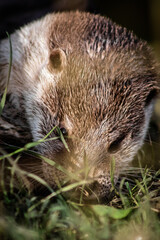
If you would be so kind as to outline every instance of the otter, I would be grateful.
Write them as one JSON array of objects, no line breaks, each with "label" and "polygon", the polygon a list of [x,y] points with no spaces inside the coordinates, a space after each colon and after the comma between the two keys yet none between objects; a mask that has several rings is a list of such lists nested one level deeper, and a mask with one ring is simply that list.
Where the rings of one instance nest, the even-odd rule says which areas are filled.
[{"label": "otter", "polygon": [[[44,138],[50,132],[49,138],[57,137],[57,131],[51,131],[56,125],[60,130],[67,144],[68,150],[60,138],[43,142],[35,147],[37,152],[58,164],[71,173],[76,173],[82,181],[86,177],[83,169],[88,169],[87,178],[92,182],[87,185],[91,189],[90,198],[94,193],[100,198],[106,196],[111,188],[110,171],[112,159],[115,161],[114,178],[115,183],[121,170],[129,164],[143,144],[151,116],[155,99],[159,91],[159,76],[157,64],[151,49],[146,42],[140,39],[127,29],[116,24],[106,17],[78,11],[49,14],[39,20],[28,24],[10,35],[13,52],[11,73],[6,104],[1,116],[1,140],[4,140],[2,135],[5,122],[13,126],[5,129],[5,135],[12,136],[12,140],[24,138],[21,142],[25,142],[25,135],[27,140],[37,141]],[[7,38],[0,42],[0,94],[2,95],[6,86],[10,53],[9,42]],[[42,160],[40,164],[41,168],[41,175],[47,183],[54,188],[65,179],[65,174],[47,162]]]}]

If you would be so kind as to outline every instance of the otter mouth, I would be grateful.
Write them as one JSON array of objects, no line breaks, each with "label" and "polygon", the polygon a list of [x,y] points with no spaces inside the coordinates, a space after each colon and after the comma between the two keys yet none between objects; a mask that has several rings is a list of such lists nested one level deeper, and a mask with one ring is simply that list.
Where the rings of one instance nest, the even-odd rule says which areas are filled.
[{"label": "otter mouth", "polygon": [[71,168],[69,174],[68,171],[66,173],[56,168],[52,168],[48,163],[43,163],[45,167],[44,169],[43,167],[44,173],[44,177],[46,181],[54,190],[58,192],[60,189],[60,191],[64,197],[68,200],[79,202],[89,203],[93,202],[97,203],[101,203],[104,198],[106,203],[112,194],[114,187],[111,185],[115,185],[117,181],[118,176],[117,172],[113,174],[113,176],[112,177],[109,171],[107,171],[99,174],[93,173],[95,174],[91,174],[91,172],[84,173],[83,171],[74,171]]},{"label": "otter mouth", "polygon": [[[82,186],[79,186],[64,193],[63,192],[63,196],[69,200],[82,203],[94,204],[99,203],[105,203],[105,204],[110,201],[114,194],[114,189],[112,186],[111,182],[108,182],[108,178],[106,178],[106,184],[104,184],[105,181],[103,177],[103,182],[102,180],[102,179],[97,179],[90,183]],[[102,185],[101,182],[102,182],[104,183]]]}]

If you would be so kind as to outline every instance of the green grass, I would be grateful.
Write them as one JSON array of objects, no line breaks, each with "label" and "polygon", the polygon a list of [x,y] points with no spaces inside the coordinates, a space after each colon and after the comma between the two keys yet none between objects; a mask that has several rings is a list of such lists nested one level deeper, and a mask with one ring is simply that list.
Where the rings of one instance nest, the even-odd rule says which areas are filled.
[{"label": "green grass", "polygon": [[1,116],[3,109],[4,108],[7,94],[8,87],[10,79],[11,72],[12,62],[12,45],[10,37],[8,33],[6,33],[8,37],[9,41],[10,51],[10,57],[9,62],[8,75],[6,87],[4,91],[4,93],[0,102],[0,116]]},{"label": "green grass", "polygon": [[[151,207],[151,203],[146,195],[144,200],[140,202],[138,207],[133,205],[129,199],[128,200],[132,206],[123,208],[119,203],[120,209],[112,206],[98,205],[81,205],[63,199],[60,195],[55,198],[41,202],[41,197],[33,194],[30,194],[26,191],[21,191],[11,194],[5,194],[1,202],[0,233],[1,239],[16,239],[14,240],[23,239],[137,239],[136,237],[141,236],[141,239],[159,239],[160,235],[160,226],[158,216],[156,212],[156,208]],[[40,203],[37,207],[31,208],[38,203]]]},{"label": "green grass", "polygon": [[[17,151],[15,151],[10,154],[5,154],[2,150],[1,161],[2,165],[1,170],[1,174],[0,219],[0,239],[11,239],[16,240],[31,239],[35,240],[38,239],[42,240],[57,239],[91,239],[95,240],[106,239],[132,239],[137,240],[160,239],[160,221],[159,217],[160,201],[159,195],[160,187],[160,172],[153,171],[149,169],[131,168],[126,172],[117,186],[112,186],[113,195],[110,201],[107,205],[93,204],[88,204],[72,201],[63,197],[63,193],[74,189],[78,186],[83,186],[87,182],[75,179],[75,183],[70,184],[55,191],[42,179],[32,173],[20,169],[18,165],[19,155],[16,156],[16,161],[11,158]],[[42,188],[41,193],[36,193],[25,187],[23,183],[27,177],[32,178],[40,184]],[[31,148],[40,143],[30,143],[18,150],[18,154]],[[13,178],[15,173],[21,181],[18,189],[13,187]],[[2,174],[5,172],[5,168],[11,173],[8,188],[5,183],[6,176]],[[114,162],[112,163],[111,176],[114,169]],[[55,164],[54,166],[63,171],[64,169]],[[49,159],[43,159],[50,163]],[[47,195],[45,189],[49,190]],[[46,137],[43,141],[47,141]],[[128,176],[131,176],[129,180]]]},{"label": "green grass", "polygon": [[[160,211],[160,173],[146,168],[129,168],[123,175],[123,176],[116,186],[114,186],[114,160],[111,166],[111,174],[112,192],[110,201],[105,204],[90,204],[83,203],[82,195],[77,203],[70,199],[64,198],[64,194],[69,191],[75,189],[79,186],[84,187],[87,182],[86,180],[80,181],[75,174],[71,174],[61,166],[52,161],[33,152],[32,148],[45,141],[53,140],[55,139],[47,139],[52,131],[40,141],[26,144],[23,148],[17,148],[8,153],[1,149],[0,161],[1,165],[0,170],[0,240],[37,240],[66,239],[85,240],[89,239],[94,240],[160,240],[160,221],[159,217]],[[49,186],[42,178],[28,171],[22,170],[18,165],[21,155],[24,151],[37,157],[63,172],[75,182],[61,187],[56,191]],[[39,183],[40,192],[32,191],[28,179],[31,179]],[[0,104],[0,116],[6,100],[7,86]],[[12,62],[12,55],[11,53],[7,87],[9,82]],[[68,147],[61,133],[58,128],[59,136],[69,152]],[[14,187],[15,175],[18,183],[18,187]],[[10,43],[10,51],[12,54],[11,41]]]}]

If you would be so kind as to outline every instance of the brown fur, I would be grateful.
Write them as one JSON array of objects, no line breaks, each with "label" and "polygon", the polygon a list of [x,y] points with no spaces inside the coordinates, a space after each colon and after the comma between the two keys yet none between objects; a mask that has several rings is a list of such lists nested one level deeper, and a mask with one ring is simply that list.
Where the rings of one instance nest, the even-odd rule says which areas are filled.
[{"label": "brown fur", "polygon": [[[17,51],[17,58],[13,60],[12,74],[9,88],[9,92],[14,100],[18,113],[23,105],[25,121],[29,127],[33,140],[37,140],[44,137],[55,125],[67,130],[68,136],[65,138],[71,152],[67,152],[63,143],[59,140],[49,141],[38,146],[37,151],[58,163],[71,172],[82,171],[76,174],[83,180],[86,161],[89,169],[88,178],[95,182],[93,189],[99,197],[106,195],[111,184],[109,179],[110,165],[113,158],[116,164],[115,171],[115,180],[117,179],[120,170],[130,162],[144,141],[154,101],[158,91],[159,78],[155,61],[151,50],[146,43],[124,28],[117,25],[107,18],[87,13],[72,12],[49,15],[40,21],[27,26],[16,32],[11,39],[17,39],[18,45],[22,47],[22,54],[13,41],[13,52]],[[57,179],[61,182],[65,178],[64,174],[46,162],[42,162],[43,176],[48,183],[55,186]],[[0,51],[3,56],[0,60],[0,66],[2,75],[1,86],[3,86],[5,81],[6,58],[3,47],[7,45],[6,40],[0,44]],[[50,137],[55,137],[56,133],[52,132]],[[17,90],[13,89],[17,84]],[[19,107],[18,101],[22,103]]]}]

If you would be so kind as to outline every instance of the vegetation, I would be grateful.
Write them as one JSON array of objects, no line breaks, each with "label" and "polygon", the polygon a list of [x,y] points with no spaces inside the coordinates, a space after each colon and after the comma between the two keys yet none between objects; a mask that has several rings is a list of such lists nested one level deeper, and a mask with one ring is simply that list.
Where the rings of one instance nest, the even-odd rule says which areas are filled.
[{"label": "vegetation", "polygon": [[[43,239],[41,240],[56,239],[130,239],[138,240],[141,239],[148,240],[153,239],[155,240],[160,238],[160,219],[158,218],[160,206],[160,200],[159,196],[160,190],[160,171],[131,167],[124,172],[116,186],[113,186],[110,201],[103,204],[95,203],[97,204],[84,203],[80,200],[75,202],[71,199],[64,199],[63,194],[68,191],[74,190],[79,186],[84,186],[85,182],[81,182],[75,181],[75,183],[63,186],[56,191],[50,188],[45,181],[32,173],[19,169],[18,163],[20,156],[18,154],[25,150],[29,151],[29,149],[39,143],[31,143],[22,148],[17,150],[7,155],[3,152],[0,158],[2,164],[0,176],[1,176],[0,217],[0,239],[11,239],[15,240],[30,239]],[[27,189],[27,178],[37,181],[41,187],[40,192],[30,191],[29,186]],[[19,183],[19,187],[14,189],[14,176],[16,175]],[[7,176],[6,170],[11,173],[7,188],[5,183]],[[16,158],[13,162],[12,156],[16,153]],[[55,165],[59,170],[61,166]],[[47,159],[42,159],[48,161]]]},{"label": "vegetation", "polygon": [[[96,203],[97,204],[84,203],[82,197],[76,202],[70,199],[64,197],[65,193],[71,190],[73,191],[79,186],[85,186],[86,180],[79,182],[76,178],[74,183],[59,187],[57,191],[53,189],[42,179],[36,175],[28,171],[23,170],[19,167],[18,162],[21,156],[24,151],[35,156],[35,152],[31,152],[32,148],[44,141],[48,141],[49,133],[45,138],[35,143],[28,143],[22,148],[15,149],[7,153],[0,149],[0,213],[0,240],[39,240],[64,239],[83,240],[87,239],[98,240],[119,240],[123,239],[128,240],[160,240],[160,221],[159,217],[160,209],[160,171],[155,171],[145,168],[138,168],[132,167],[125,170],[115,187],[113,181],[114,164],[113,163],[111,174],[112,187],[110,197],[110,199],[102,204]],[[67,171],[48,159],[41,156],[37,156],[43,160],[69,175]],[[40,192],[36,192],[30,188],[30,183],[28,179],[38,183]],[[7,88],[1,100],[0,109],[1,114],[5,103]],[[67,149],[63,135],[59,131],[59,136]],[[9,67],[8,82],[10,74],[10,69]]]}]

